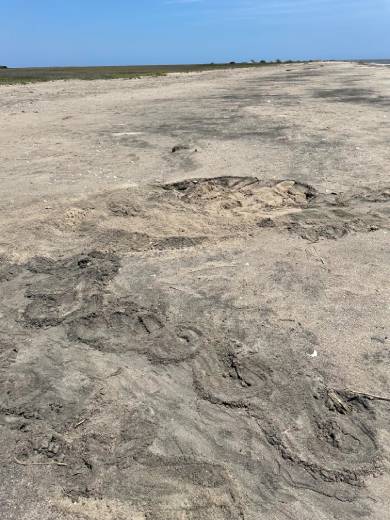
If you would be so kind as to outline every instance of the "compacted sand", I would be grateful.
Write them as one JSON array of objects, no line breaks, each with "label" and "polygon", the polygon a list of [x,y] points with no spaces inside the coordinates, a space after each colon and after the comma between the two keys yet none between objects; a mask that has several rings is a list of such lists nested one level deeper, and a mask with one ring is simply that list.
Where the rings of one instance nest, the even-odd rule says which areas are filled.
[{"label": "compacted sand", "polygon": [[390,68],[346,63],[316,63],[188,74],[138,80],[76,81],[0,87],[0,435],[0,517],[9,520],[313,520],[388,519],[390,488]]}]

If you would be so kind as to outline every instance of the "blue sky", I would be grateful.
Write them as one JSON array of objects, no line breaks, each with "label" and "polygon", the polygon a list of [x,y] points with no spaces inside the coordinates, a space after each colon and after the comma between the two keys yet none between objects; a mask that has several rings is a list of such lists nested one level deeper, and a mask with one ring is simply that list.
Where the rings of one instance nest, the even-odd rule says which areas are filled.
[{"label": "blue sky", "polygon": [[390,0],[0,0],[0,64],[11,66],[46,66],[124,64],[199,63],[261,59],[372,58],[390,58]]}]

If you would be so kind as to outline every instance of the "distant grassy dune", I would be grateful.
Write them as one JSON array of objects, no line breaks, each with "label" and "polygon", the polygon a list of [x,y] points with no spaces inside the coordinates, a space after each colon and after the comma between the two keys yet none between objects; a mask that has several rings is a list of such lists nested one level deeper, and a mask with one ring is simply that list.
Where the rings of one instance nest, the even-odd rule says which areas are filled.
[{"label": "distant grassy dune", "polygon": [[77,79],[84,80],[107,79],[132,79],[147,76],[160,76],[172,72],[188,72],[230,68],[255,67],[267,66],[271,63],[235,63],[216,64],[173,65],[131,66],[114,66],[92,67],[68,67],[22,68],[10,68],[0,69],[0,84],[20,84],[49,81]]}]

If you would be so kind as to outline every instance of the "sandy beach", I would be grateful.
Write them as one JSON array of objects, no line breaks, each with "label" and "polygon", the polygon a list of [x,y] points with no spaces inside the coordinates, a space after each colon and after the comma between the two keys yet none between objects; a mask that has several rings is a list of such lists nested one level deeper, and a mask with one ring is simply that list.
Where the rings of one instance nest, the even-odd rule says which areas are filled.
[{"label": "sandy beach", "polygon": [[0,513],[6,520],[313,520],[385,520],[390,509],[390,68],[372,64],[317,62],[248,69],[211,71],[129,80],[64,81],[0,87],[0,435]]}]

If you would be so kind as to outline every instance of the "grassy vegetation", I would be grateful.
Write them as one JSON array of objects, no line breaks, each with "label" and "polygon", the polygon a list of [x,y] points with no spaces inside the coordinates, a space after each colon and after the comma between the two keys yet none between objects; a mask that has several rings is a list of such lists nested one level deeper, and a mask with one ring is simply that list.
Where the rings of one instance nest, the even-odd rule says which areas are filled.
[{"label": "grassy vegetation", "polygon": [[260,67],[270,65],[270,63],[263,62],[255,63],[233,63],[219,64],[175,65],[145,66],[116,66],[94,67],[66,67],[36,68],[10,68],[0,69],[0,85],[5,84],[21,84],[59,80],[63,80],[78,79],[83,80],[106,79],[133,79],[148,76],[161,76],[171,72],[188,72],[221,69],[227,68]]}]

